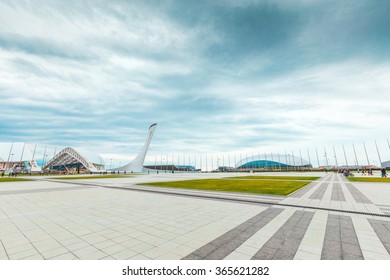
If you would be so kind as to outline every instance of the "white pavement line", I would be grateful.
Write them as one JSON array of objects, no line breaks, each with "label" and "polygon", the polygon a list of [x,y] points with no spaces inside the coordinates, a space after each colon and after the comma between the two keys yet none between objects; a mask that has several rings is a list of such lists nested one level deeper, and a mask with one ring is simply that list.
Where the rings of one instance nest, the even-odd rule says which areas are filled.
[{"label": "white pavement line", "polygon": [[243,259],[243,255],[246,255],[246,260],[250,260],[262,247],[279,229],[293,214],[297,210],[294,208],[288,208],[281,213],[277,216],[260,230],[247,240],[239,247],[225,258],[227,260],[232,260]]},{"label": "white pavement line", "polygon": [[368,210],[368,212],[372,213],[385,214],[379,207],[374,204],[365,204],[365,205]]},{"label": "white pavement line", "polygon": [[294,259],[303,260],[320,260],[323,246],[326,228],[327,224],[328,212],[326,211],[317,210],[314,215],[310,224],[298,249]]},{"label": "white pavement line", "polygon": [[309,199],[309,198],[319,187],[323,182],[324,181],[317,181],[316,184],[301,197],[300,198],[294,197],[288,197],[279,203],[288,204],[290,204],[306,206],[318,206],[319,200],[315,201],[315,205],[311,205],[312,199]]},{"label": "white pavement line", "polygon": [[326,190],[321,200],[320,199],[319,207],[327,208],[331,208],[331,200],[333,185],[333,181],[326,186]]},{"label": "white pavement line", "polygon": [[349,190],[345,184],[349,182],[342,181],[341,184],[346,201],[341,204],[343,208],[341,209],[351,211],[367,212],[367,210],[363,203],[357,203]]},{"label": "white pavement line", "polygon": [[370,259],[375,260],[382,259],[382,260],[386,259],[390,259],[390,256],[383,244],[366,218],[358,215],[352,215],[352,219],[358,239],[360,246],[364,259]]},{"label": "white pavement line", "polygon": [[[384,214],[382,210],[377,206],[375,204],[367,203],[357,203],[353,197],[349,189],[349,187],[348,189],[344,183],[343,189],[345,190],[344,194],[346,198],[347,201],[352,201],[353,205],[354,205],[355,211],[367,212],[369,213]],[[352,185],[360,191],[352,182],[347,182],[345,183],[349,183]],[[347,198],[348,195],[348,200]]]}]

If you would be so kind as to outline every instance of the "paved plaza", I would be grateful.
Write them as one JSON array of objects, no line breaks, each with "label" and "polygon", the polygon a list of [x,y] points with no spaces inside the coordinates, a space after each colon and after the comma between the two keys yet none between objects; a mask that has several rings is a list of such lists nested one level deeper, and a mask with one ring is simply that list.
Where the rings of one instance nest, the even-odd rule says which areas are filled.
[{"label": "paved plaza", "polygon": [[[0,183],[0,260],[31,259],[57,259],[61,260],[76,259],[118,259],[122,260],[167,259],[200,259],[235,260],[266,259],[308,260],[315,259],[390,259],[390,183],[351,183],[338,174],[312,173],[323,177],[287,197],[228,193],[136,186],[136,183],[207,178],[220,178],[238,174],[166,174],[140,175],[128,178],[77,180],[62,181],[46,177],[36,177],[33,181]],[[284,175],[300,175],[292,172]]]}]

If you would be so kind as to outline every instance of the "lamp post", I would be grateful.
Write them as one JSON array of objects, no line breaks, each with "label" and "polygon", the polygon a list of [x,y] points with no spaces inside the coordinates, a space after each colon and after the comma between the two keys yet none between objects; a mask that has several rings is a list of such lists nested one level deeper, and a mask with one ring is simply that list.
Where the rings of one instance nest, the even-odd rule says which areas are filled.
[{"label": "lamp post", "polygon": [[324,148],[324,154],[326,165],[326,171],[328,171],[329,163],[328,162],[327,153],[325,147]]},{"label": "lamp post", "polygon": [[112,168],[112,157],[110,160],[110,171]]},{"label": "lamp post", "polygon": [[9,153],[7,161],[7,165],[6,170],[10,169],[10,159],[11,153],[13,156],[12,152],[13,146],[13,142],[12,142]]},{"label": "lamp post", "polygon": [[13,163],[13,158],[14,154],[12,152],[10,162],[10,170],[12,168],[13,171],[13,166],[12,161]]}]

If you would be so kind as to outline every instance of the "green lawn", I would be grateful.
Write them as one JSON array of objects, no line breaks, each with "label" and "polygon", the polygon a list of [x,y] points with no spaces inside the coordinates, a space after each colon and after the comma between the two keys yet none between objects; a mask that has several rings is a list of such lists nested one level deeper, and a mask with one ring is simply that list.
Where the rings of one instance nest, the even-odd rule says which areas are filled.
[{"label": "green lawn", "polygon": [[205,179],[201,180],[195,180],[181,181],[167,182],[145,183],[138,185],[178,188],[188,189],[209,190],[217,191],[236,192],[259,194],[282,195],[287,195],[301,188],[310,183],[310,181],[305,182],[303,181],[271,180],[264,180],[258,179],[254,180],[246,179],[248,180],[225,179]]},{"label": "green lawn", "polygon": [[277,180],[291,180],[289,181],[296,180],[304,180],[313,181],[318,179],[322,177],[306,176],[240,176],[238,177],[229,177],[229,179],[258,179]]},{"label": "green lawn", "polygon": [[349,182],[350,181],[359,182],[377,182],[390,183],[390,178],[367,177],[348,177]]},{"label": "green lawn", "polygon": [[76,176],[70,175],[68,176],[51,178],[51,179],[60,180],[75,180],[94,179],[100,179],[119,178],[129,178],[134,176],[132,175],[114,175],[108,174],[110,175],[84,175]]},{"label": "green lawn", "polygon": [[8,182],[23,181],[29,181],[28,179],[20,178],[10,177],[6,176],[8,177],[0,177],[0,182]]}]

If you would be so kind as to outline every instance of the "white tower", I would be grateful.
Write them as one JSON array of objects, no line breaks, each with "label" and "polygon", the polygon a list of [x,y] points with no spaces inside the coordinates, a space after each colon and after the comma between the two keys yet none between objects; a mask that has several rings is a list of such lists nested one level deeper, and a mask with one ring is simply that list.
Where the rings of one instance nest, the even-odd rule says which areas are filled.
[{"label": "white tower", "polygon": [[153,136],[157,123],[153,123],[149,128],[146,140],[143,147],[135,159],[131,162],[124,166],[117,168],[111,170],[115,171],[120,171],[133,172],[138,173],[143,171],[143,166],[146,155],[148,148]]}]

